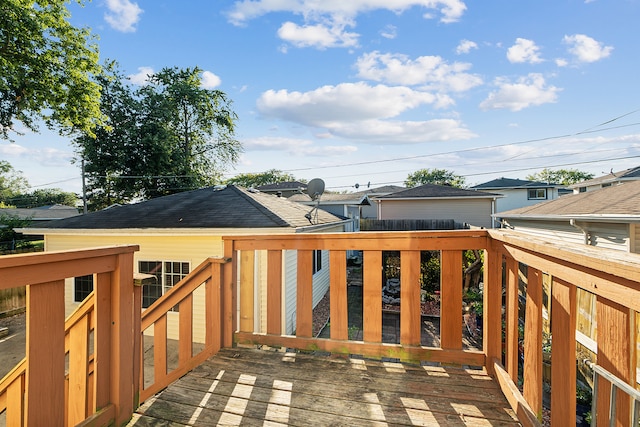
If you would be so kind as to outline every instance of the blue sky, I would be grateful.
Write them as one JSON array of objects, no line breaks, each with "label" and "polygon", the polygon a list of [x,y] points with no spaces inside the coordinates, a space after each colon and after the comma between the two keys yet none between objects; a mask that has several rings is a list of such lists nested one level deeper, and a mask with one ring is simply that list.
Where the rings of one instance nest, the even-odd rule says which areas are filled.
[{"label": "blue sky", "polygon": [[[245,145],[240,162],[225,175],[279,169],[302,179],[323,178],[329,190],[354,191],[356,186],[402,184],[408,174],[423,168],[444,168],[466,177],[469,186],[501,177],[521,178],[547,167],[580,169],[597,175],[640,165],[639,35],[640,0],[564,0],[513,1],[413,0],[185,0],[94,0],[81,7],[71,3],[72,24],[91,28],[98,37],[101,59],[116,59],[134,84],[144,84],[145,76],[166,67],[201,67],[207,87],[223,90],[231,99],[239,118],[236,137]],[[0,141],[0,157],[22,171],[33,188],[54,187],[80,192],[81,180],[69,141],[45,130],[14,137],[14,142]]]}]

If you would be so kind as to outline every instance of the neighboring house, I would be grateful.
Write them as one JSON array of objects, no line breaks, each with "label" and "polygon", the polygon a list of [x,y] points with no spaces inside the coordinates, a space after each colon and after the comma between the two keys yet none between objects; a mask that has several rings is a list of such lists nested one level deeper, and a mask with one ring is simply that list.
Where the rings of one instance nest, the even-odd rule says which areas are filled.
[{"label": "neighboring house", "polygon": [[19,219],[28,220],[32,221],[34,224],[37,223],[41,224],[45,222],[66,218],[79,215],[79,210],[75,207],[56,204],[54,205],[45,206],[34,208],[0,208],[0,217],[7,216],[15,217]]},{"label": "neighboring house", "polygon": [[[275,196],[231,186],[207,188],[170,195],[130,205],[116,206],[100,211],[48,223],[41,227],[35,226],[20,230],[26,234],[44,234],[46,251],[75,249],[123,244],[135,244],[141,246],[134,258],[134,272],[156,275],[157,283],[143,287],[143,307],[147,307],[207,258],[214,256],[223,256],[223,235],[321,232],[342,232],[350,222],[323,211],[319,212],[313,225],[305,216],[309,210],[306,206]],[[283,267],[287,274],[282,287],[287,303],[283,318],[283,332],[292,333],[295,328],[296,270],[296,252],[292,251],[284,254]],[[317,251],[314,255],[313,302],[314,306],[321,300],[328,288],[329,280],[328,256],[326,251]],[[65,294],[67,315],[93,290],[93,277],[89,276],[68,280]],[[266,314],[257,303],[255,317],[266,329]],[[266,287],[256,289],[257,301],[266,303]],[[267,258],[264,253],[264,259],[256,259],[257,278]],[[202,301],[193,309],[202,311],[204,306]]]},{"label": "neighboring house", "polygon": [[256,188],[258,190],[262,192],[279,196],[287,198],[292,196],[298,194],[306,193],[307,185],[308,184],[296,181],[286,182],[271,184],[263,185]]},{"label": "neighboring house", "polygon": [[309,212],[313,215],[316,207],[321,210],[331,213],[338,216],[355,220],[354,223],[355,228],[349,231],[359,231],[358,222],[361,216],[361,208],[371,204],[367,195],[359,193],[324,193],[316,200],[312,200],[307,193],[290,196],[289,200],[303,204],[310,207]]},{"label": "neighboring house", "polygon": [[492,228],[492,216],[495,212],[495,202],[503,195],[434,184],[426,184],[420,186],[377,197],[376,201],[378,205],[378,219],[412,219],[445,220],[452,219],[456,222],[479,227]]},{"label": "neighboring house", "polygon": [[544,201],[553,200],[559,197],[559,191],[563,186],[556,184],[552,184],[525,180],[506,178],[500,178],[470,187],[475,190],[502,194],[504,197],[496,200],[496,212],[500,212],[533,205]]},{"label": "neighboring house", "polygon": [[406,189],[405,187],[390,185],[379,187],[377,188],[369,189],[355,193],[353,194],[360,194],[367,195],[370,201],[370,205],[365,205],[361,207],[361,219],[378,219],[378,210],[376,200],[379,196],[383,196],[397,192],[402,191]]},{"label": "neighboring house", "polygon": [[609,174],[596,178],[571,185],[569,188],[573,189],[573,193],[581,193],[596,190],[603,188],[609,187],[631,181],[640,180],[640,166],[616,172],[611,171]]},{"label": "neighboring house", "polygon": [[497,220],[501,221],[504,228],[512,228],[522,232],[531,233],[545,238],[602,247],[636,253],[640,253],[640,181],[631,181],[626,183],[585,192],[563,196],[555,200],[496,214]]}]

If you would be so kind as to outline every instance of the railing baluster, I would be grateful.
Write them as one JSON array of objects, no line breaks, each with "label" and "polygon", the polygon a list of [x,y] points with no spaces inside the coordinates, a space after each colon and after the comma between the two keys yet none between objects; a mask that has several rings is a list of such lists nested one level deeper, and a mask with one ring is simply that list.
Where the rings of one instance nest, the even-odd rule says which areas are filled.
[{"label": "railing baluster", "polygon": [[524,382],[523,394],[525,399],[534,411],[541,416],[542,410],[542,304],[543,300],[542,273],[538,270],[528,265],[527,274],[525,327]]},{"label": "railing baluster", "polygon": [[382,251],[363,251],[363,336],[364,342],[369,342],[380,343],[382,339]]},{"label": "railing baluster", "polygon": [[518,263],[512,257],[506,257],[506,317],[505,321],[506,325],[506,338],[505,347],[506,351],[505,360],[505,367],[513,382],[517,383],[518,379],[519,337],[519,320],[518,287],[519,283],[518,270]]},{"label": "railing baluster", "polygon": [[[631,338],[634,332],[631,323],[631,314],[629,309],[597,295],[596,302],[597,336],[597,364],[627,384],[632,383],[634,371],[631,370]],[[609,412],[607,395],[610,391],[611,385],[608,381],[600,383],[599,395],[597,411],[598,416],[597,425],[606,425],[607,421],[605,418]],[[629,425],[631,411],[630,398],[624,394],[617,397],[615,411],[618,423],[622,425]]]},{"label": "railing baluster", "polygon": [[254,332],[254,291],[255,251],[249,250],[240,252],[240,325],[240,330],[246,332]]},{"label": "railing baluster", "polygon": [[271,334],[280,335],[282,328],[282,260],[283,258],[281,250],[269,250],[267,253],[267,266],[268,270],[267,275],[267,333]]},{"label": "railing baluster", "polygon": [[192,356],[193,338],[193,294],[190,294],[180,302],[179,307],[179,364],[182,365],[187,363]]},{"label": "railing baluster", "polygon": [[448,250],[446,251],[441,251],[441,283],[440,287],[441,297],[441,305],[440,309],[441,315],[441,347],[445,349],[462,349],[462,335],[461,320],[462,298],[462,251],[457,250],[453,251]]},{"label": "railing baluster", "polygon": [[403,250],[401,253],[401,286],[400,295],[401,300],[400,321],[400,343],[403,345],[416,346],[421,344],[421,331],[422,327],[420,297],[420,284],[419,280],[420,268],[420,251],[414,250]]},{"label": "railing baluster", "polygon": [[297,262],[297,282],[296,305],[296,336],[310,338],[312,335],[312,302],[313,298],[312,291],[312,284],[313,266],[312,262],[313,250],[299,250]]},{"label": "railing baluster", "polygon": [[553,277],[551,288],[551,310],[553,321],[551,326],[553,339],[552,352],[551,376],[553,380],[552,386],[553,392],[551,396],[551,425],[576,425],[576,369],[566,369],[576,363],[576,342],[575,338],[576,320],[576,288],[572,285]]},{"label": "railing baluster", "polygon": [[87,381],[89,360],[88,356],[89,344],[89,316],[85,316],[74,325],[69,332],[70,336],[69,361],[69,376],[68,421],[69,425],[75,425],[82,421],[86,418],[88,409],[87,392]]},{"label": "railing baluster", "polygon": [[347,290],[346,263],[346,251],[340,250],[332,250],[330,253],[330,312],[331,322],[330,333],[332,339],[341,340],[345,340],[349,338],[348,333]]}]

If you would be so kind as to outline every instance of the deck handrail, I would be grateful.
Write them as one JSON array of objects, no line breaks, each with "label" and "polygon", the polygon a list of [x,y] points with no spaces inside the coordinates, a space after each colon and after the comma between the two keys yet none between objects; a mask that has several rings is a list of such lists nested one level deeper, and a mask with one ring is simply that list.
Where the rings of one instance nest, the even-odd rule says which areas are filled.
[{"label": "deck handrail", "polygon": [[[133,287],[133,253],[139,249],[137,245],[4,256],[0,258],[0,289],[27,286],[26,329],[26,358],[3,379],[8,384],[0,397],[0,405],[6,408],[7,425],[74,425],[87,420],[93,425],[121,424],[129,419],[138,399],[137,384],[131,381],[136,370],[134,361],[139,358],[139,346],[133,330],[140,310],[134,310],[137,291]],[[95,299],[82,305],[80,310],[65,321],[64,293],[65,279],[93,274],[96,279],[94,283]],[[69,376],[65,372],[65,354],[69,355]],[[90,334],[93,334],[93,353],[89,352]]]}]

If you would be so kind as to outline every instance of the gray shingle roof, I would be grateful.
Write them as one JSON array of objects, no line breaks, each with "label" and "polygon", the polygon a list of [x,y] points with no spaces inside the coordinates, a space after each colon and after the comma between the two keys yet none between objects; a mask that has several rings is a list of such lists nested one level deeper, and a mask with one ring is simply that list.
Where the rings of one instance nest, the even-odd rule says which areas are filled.
[{"label": "gray shingle roof", "polygon": [[611,173],[598,177],[588,180],[577,183],[569,186],[569,188],[575,188],[584,187],[607,183],[611,182],[622,181],[635,180],[640,178],[640,166],[631,168],[624,170],[615,172],[611,171]]},{"label": "gray shingle roof", "polygon": [[539,188],[558,187],[558,184],[552,184],[534,181],[516,179],[506,178],[499,178],[471,187],[473,189],[481,189],[483,190],[488,189],[492,190],[501,189],[532,188]]},{"label": "gray shingle roof", "polygon": [[447,186],[431,184],[426,184],[383,196],[376,197],[381,200],[388,199],[403,199],[426,198],[469,198],[473,197],[478,198],[485,198],[502,197],[502,195],[492,193]]},{"label": "gray shingle roof", "polygon": [[[309,207],[276,196],[258,192],[254,192],[234,186],[228,186],[222,189],[211,187],[179,193],[129,205],[116,206],[100,211],[48,223],[41,227],[56,229],[102,229],[179,228],[262,228],[281,227],[296,228],[310,225],[310,221],[303,216],[309,212]],[[339,222],[340,218],[321,210],[318,214],[318,224],[325,224]]]},{"label": "gray shingle roof", "polygon": [[554,200],[499,213],[495,216],[506,218],[513,217],[521,218],[546,216],[550,218],[554,217],[575,215],[592,216],[596,215],[600,217],[625,215],[640,216],[640,181],[631,181],[626,183],[582,193],[566,195]]},{"label": "gray shingle roof", "polygon": [[299,189],[304,191],[307,187],[306,183],[295,181],[285,182],[268,184],[257,187],[258,190],[263,191],[291,190],[297,190]]}]

